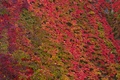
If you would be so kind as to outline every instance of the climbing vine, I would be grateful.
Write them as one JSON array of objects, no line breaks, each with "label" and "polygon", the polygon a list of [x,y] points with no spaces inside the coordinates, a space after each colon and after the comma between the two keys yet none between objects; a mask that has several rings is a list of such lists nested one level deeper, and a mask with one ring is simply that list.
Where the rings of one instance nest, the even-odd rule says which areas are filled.
[{"label": "climbing vine", "polygon": [[0,3],[0,80],[114,80],[120,80],[120,29],[119,25],[120,21],[120,5],[119,7],[120,1],[118,0],[1,0]]}]

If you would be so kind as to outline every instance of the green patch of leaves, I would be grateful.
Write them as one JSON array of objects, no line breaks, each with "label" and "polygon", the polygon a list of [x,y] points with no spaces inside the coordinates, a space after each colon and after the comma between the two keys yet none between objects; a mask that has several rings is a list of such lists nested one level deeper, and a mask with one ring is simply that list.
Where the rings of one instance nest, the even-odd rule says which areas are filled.
[{"label": "green patch of leaves", "polygon": [[3,8],[0,8],[0,15],[8,14],[9,12],[8,13],[7,9]]}]

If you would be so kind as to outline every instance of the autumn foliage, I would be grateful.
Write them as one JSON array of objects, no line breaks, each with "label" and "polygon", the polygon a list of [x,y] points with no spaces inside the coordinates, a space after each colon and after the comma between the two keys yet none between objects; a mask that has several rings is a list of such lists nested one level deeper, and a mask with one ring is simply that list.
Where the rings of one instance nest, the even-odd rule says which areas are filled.
[{"label": "autumn foliage", "polygon": [[120,80],[120,22],[120,0],[0,0],[0,80]]}]

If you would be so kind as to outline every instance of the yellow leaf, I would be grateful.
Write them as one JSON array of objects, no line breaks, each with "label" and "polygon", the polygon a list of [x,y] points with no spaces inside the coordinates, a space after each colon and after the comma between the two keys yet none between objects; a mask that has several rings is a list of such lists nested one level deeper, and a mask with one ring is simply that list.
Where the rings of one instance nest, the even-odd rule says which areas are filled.
[{"label": "yellow leaf", "polygon": [[61,80],[70,80],[68,76],[64,75],[63,75]]},{"label": "yellow leaf", "polygon": [[96,13],[94,11],[90,11],[89,14],[94,15]]}]

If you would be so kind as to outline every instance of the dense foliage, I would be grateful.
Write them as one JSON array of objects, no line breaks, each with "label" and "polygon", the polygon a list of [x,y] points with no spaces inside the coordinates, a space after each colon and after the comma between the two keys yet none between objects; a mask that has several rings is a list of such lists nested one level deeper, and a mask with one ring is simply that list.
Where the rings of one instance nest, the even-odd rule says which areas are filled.
[{"label": "dense foliage", "polygon": [[0,0],[0,80],[120,80],[120,22],[120,0]]}]

